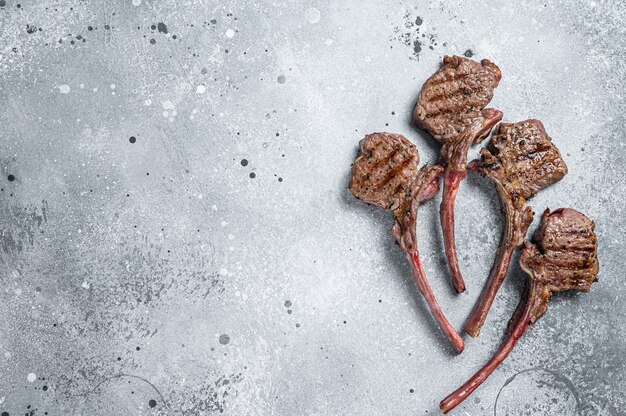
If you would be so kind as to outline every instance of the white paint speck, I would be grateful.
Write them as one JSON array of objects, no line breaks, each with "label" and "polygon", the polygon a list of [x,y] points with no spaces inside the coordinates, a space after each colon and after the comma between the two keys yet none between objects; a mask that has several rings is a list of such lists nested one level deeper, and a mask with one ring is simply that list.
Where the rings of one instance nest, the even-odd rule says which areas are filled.
[{"label": "white paint speck", "polygon": [[146,106],[150,106],[152,105],[152,101],[151,99],[147,99],[144,101],[144,105]]},{"label": "white paint speck", "polygon": [[218,211],[218,207],[216,205],[212,205],[212,207],[211,207],[213,211]]},{"label": "white paint speck", "polygon": [[227,276],[228,274],[228,273],[227,269],[223,268],[222,268],[219,273],[224,276]]},{"label": "white paint speck", "polygon": [[163,111],[163,113],[162,113],[165,118],[169,117],[169,112],[167,111]]},{"label": "white paint speck", "polygon": [[163,109],[168,110],[173,110],[175,107],[173,103],[171,101],[167,100],[167,101],[162,102]]},{"label": "white paint speck", "polygon": [[206,92],[206,88],[205,85],[198,85],[196,89],[196,92],[199,94],[204,94]]},{"label": "white paint speck", "polygon": [[228,239],[230,240],[232,240],[236,237],[232,234],[228,234]]},{"label": "white paint speck", "polygon": [[7,351],[7,352],[4,353],[4,357],[8,359],[9,358],[11,357],[11,353]]},{"label": "white paint speck", "polygon": [[233,30],[229,28],[229,29],[226,30],[225,35],[228,38],[233,38],[235,34],[234,30]]},{"label": "white paint speck", "polygon": [[371,62],[371,57],[369,56],[367,56],[364,58],[365,62]]},{"label": "white paint speck", "polygon": [[80,89],[83,89],[85,86],[82,82],[79,86]]},{"label": "white paint speck", "polygon": [[89,289],[90,288],[90,284],[86,281],[84,281],[81,285],[81,287],[85,289]]},{"label": "white paint speck", "polygon": [[308,22],[312,24],[319,22],[321,15],[320,11],[316,8],[313,7],[309,8],[305,11],[305,17]]},{"label": "white paint speck", "polygon": [[143,0],[132,0],[132,5],[136,7],[140,5],[141,5],[142,1]]},{"label": "white paint speck", "polygon": [[35,373],[29,373],[27,376],[27,381],[30,383],[32,383],[36,381],[37,377]]},{"label": "white paint speck", "polygon": [[61,94],[68,94],[71,90],[70,86],[66,84],[64,84],[57,86],[58,89]]},{"label": "white paint speck", "polygon": [[94,87],[96,88],[93,88],[93,92],[97,92],[98,91],[98,87]]},{"label": "white paint speck", "polygon": [[325,40],[325,44],[328,46],[331,46],[333,44],[333,40],[329,38]]},{"label": "white paint speck", "polygon": [[117,87],[116,86],[115,84],[110,84],[110,89],[113,90]]}]

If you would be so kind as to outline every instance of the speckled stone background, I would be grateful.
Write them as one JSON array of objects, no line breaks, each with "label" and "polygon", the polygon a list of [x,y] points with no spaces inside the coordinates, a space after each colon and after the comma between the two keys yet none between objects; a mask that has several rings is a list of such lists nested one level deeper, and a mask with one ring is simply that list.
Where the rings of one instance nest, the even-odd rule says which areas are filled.
[{"label": "speckled stone background", "polygon": [[[347,189],[350,167],[363,134],[383,130],[405,134],[417,144],[424,162],[436,162],[438,145],[409,121],[420,84],[438,67],[444,54],[464,54],[495,60],[504,76],[491,105],[504,111],[506,122],[539,117],[569,164],[570,175],[532,200],[534,211],[565,206],[581,210],[597,222],[602,273],[590,293],[557,295],[545,317],[524,337],[510,357],[453,415],[626,415],[626,345],[624,341],[625,170],[626,5],[623,1],[496,1],[431,2],[124,0],[100,1],[0,0],[0,415],[413,415],[438,414],[438,402],[483,364],[499,344],[525,281],[516,262],[478,339],[468,339],[465,353],[456,357],[437,330],[411,280],[409,269],[390,235],[391,215],[355,201]],[[457,231],[461,265],[468,284],[468,294],[453,295],[442,252],[437,199],[421,207],[418,230],[426,271],[446,314],[460,328],[489,273],[501,229],[496,195],[490,183],[471,173],[457,196]]]}]

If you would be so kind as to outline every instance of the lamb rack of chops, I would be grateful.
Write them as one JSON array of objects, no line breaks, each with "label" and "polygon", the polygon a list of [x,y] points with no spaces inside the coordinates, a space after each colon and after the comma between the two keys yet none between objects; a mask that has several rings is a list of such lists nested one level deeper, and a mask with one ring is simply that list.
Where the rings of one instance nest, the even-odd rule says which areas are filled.
[{"label": "lamb rack of chops", "polygon": [[432,292],[420,260],[416,236],[416,221],[417,209],[421,203],[430,199],[439,191],[439,181],[443,168],[439,166],[424,165],[418,172],[419,154],[416,147],[407,139],[401,135],[386,133],[375,133],[366,136],[360,143],[360,153],[353,165],[351,181],[349,187],[354,196],[366,203],[376,205],[384,209],[393,211],[395,219],[391,232],[412,266],[413,276],[416,286],[424,298],[434,318],[457,352],[461,352],[464,347],[464,342],[445,317]]},{"label": "lamb rack of chops", "polygon": [[495,64],[486,59],[478,62],[459,56],[445,56],[442,67],[425,82],[420,92],[414,113],[414,120],[418,126],[430,132],[433,137],[443,144],[440,153],[440,164],[445,167],[443,193],[440,214],[446,256],[455,289],[460,293],[466,289],[459,267],[454,236],[454,203],[460,183],[466,176],[467,153],[471,144],[480,142],[490,133],[494,125],[502,119],[502,113],[496,109],[484,108],[492,99],[494,88],[498,85],[501,78],[501,72]]},{"label": "lamb rack of chops", "polygon": [[547,307],[553,293],[571,290],[588,292],[592,283],[596,281],[599,267],[597,257],[597,240],[594,231],[595,224],[583,214],[572,209],[562,208],[550,213],[549,209],[544,212],[541,225],[534,234],[531,242],[526,241],[522,249],[519,261],[521,268],[528,274],[529,278],[524,294],[511,320],[505,340],[490,361],[461,387],[441,401],[440,408],[446,414],[468,397],[475,389],[479,387],[509,354],[522,335],[547,311]]},{"label": "lamb rack of chops", "polygon": [[468,166],[493,182],[500,200],[501,210],[504,217],[504,225],[496,259],[485,286],[464,327],[465,332],[474,337],[478,336],[497,293],[507,273],[511,257],[515,249],[522,244],[528,228],[533,218],[532,209],[526,205],[526,200],[530,199],[540,190],[562,179],[567,172],[567,167],[558,150],[552,143],[541,122],[537,120],[527,120],[516,123],[501,123],[485,148],[481,149],[481,159],[472,161]]}]

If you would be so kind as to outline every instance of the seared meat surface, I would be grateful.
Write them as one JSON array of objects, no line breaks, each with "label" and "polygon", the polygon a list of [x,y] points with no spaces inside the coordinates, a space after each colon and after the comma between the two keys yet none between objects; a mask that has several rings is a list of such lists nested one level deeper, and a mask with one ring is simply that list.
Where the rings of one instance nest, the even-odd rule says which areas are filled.
[{"label": "seared meat surface", "polygon": [[572,209],[562,208],[551,212],[547,209],[543,215],[542,223],[535,233],[531,242],[525,242],[520,258],[520,266],[529,276],[525,292],[511,320],[505,340],[491,360],[462,386],[439,403],[441,409],[445,414],[464,400],[487,379],[509,354],[522,336],[547,310],[547,305],[554,292],[573,290],[588,292],[592,283],[596,280],[599,267],[597,257],[597,240],[594,230],[595,224],[583,214]]},{"label": "seared meat surface", "polygon": [[520,254],[520,266],[529,276],[531,280],[531,298],[533,302],[530,308],[529,323],[534,323],[546,312],[548,303],[553,293],[570,290],[589,291],[592,283],[596,280],[599,268],[597,256],[597,239],[594,232],[595,224],[583,214],[572,209],[564,208],[551,212],[547,209],[543,215],[543,220],[540,226],[535,232],[531,242],[526,242]]},{"label": "seared meat surface", "polygon": [[457,138],[474,120],[490,118],[484,112],[484,108],[491,100],[493,96],[493,91],[497,86],[501,78],[501,72],[495,64],[485,58],[480,63],[460,56],[445,56],[443,60],[443,66],[425,82],[419,95],[417,104],[414,113],[414,120],[418,126],[430,132],[435,139],[441,142],[445,142]]},{"label": "seared meat surface", "polygon": [[501,123],[488,144],[481,152],[481,159],[470,162],[470,167],[489,179],[494,183],[499,197],[504,219],[503,233],[495,262],[483,291],[464,327],[465,331],[472,336],[478,336],[493,301],[507,273],[512,253],[522,242],[533,217],[532,209],[526,205],[526,200],[533,197],[538,191],[560,180],[567,172],[567,167],[558,150],[552,143],[541,122],[537,120],[527,120],[516,123]]},{"label": "seared meat surface", "polygon": [[416,146],[403,136],[398,134],[384,133],[374,133],[366,136],[360,143],[360,154],[353,165],[351,181],[349,186],[352,193],[358,198],[367,203],[376,205],[384,209],[396,209],[403,198],[410,196],[412,184],[417,174],[419,161],[419,155]]},{"label": "seared meat surface", "polygon": [[415,146],[403,136],[389,133],[374,133],[366,136],[360,143],[361,153],[357,158],[352,169],[352,176],[349,187],[354,196],[367,203],[374,204],[386,210],[393,210],[395,218],[392,234],[412,266],[414,280],[418,289],[424,298],[430,310],[442,331],[452,343],[457,352],[461,352],[464,347],[463,340],[446,319],[437,302],[427,280],[420,260],[416,236],[416,224],[417,210],[421,202],[431,199],[439,190],[439,180],[443,167],[425,165],[418,173],[419,154]]},{"label": "seared meat surface", "polygon": [[493,90],[498,85],[501,75],[499,68],[488,60],[478,62],[459,56],[446,56],[442,67],[425,82],[419,95],[414,114],[416,124],[431,133],[435,139],[443,143],[440,155],[440,164],[445,167],[443,196],[440,211],[440,216],[444,239],[444,246],[448,264],[455,289],[460,293],[466,289],[459,267],[454,235],[454,206],[456,194],[460,184],[466,175],[467,153],[472,143],[479,142],[490,133],[494,125],[502,119],[502,113],[497,110],[485,107],[493,97]]}]

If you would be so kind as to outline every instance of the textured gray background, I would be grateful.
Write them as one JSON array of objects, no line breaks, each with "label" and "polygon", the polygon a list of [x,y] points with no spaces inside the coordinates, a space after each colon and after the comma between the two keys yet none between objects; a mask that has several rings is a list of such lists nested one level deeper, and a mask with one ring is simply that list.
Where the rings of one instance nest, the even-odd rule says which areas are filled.
[{"label": "textured gray background", "polygon": [[[625,4],[620,1],[465,1],[453,7],[446,2],[276,1],[31,1],[1,0],[0,5],[0,185],[0,413],[14,415],[201,415],[213,412],[234,415],[437,415],[439,400],[469,377],[496,349],[521,292],[523,276],[515,264],[479,339],[468,339],[465,353],[457,357],[439,334],[411,282],[409,269],[389,233],[391,215],[356,202],[346,188],[358,141],[365,133],[384,130],[405,134],[417,143],[423,161],[435,162],[437,147],[429,136],[410,125],[410,115],[421,84],[439,65],[443,55],[472,51],[476,58],[493,58],[504,74],[491,105],[504,111],[506,122],[539,117],[570,166],[569,176],[531,201],[536,212],[568,205],[597,220],[602,274],[590,293],[556,296],[546,316],[525,336],[503,366],[453,415],[626,415],[624,269],[625,132]],[[427,274],[448,318],[460,329],[491,267],[501,225],[495,193],[488,182],[470,173],[458,196],[457,243],[469,293],[453,295],[442,253],[436,200],[421,207],[418,229]]]}]

